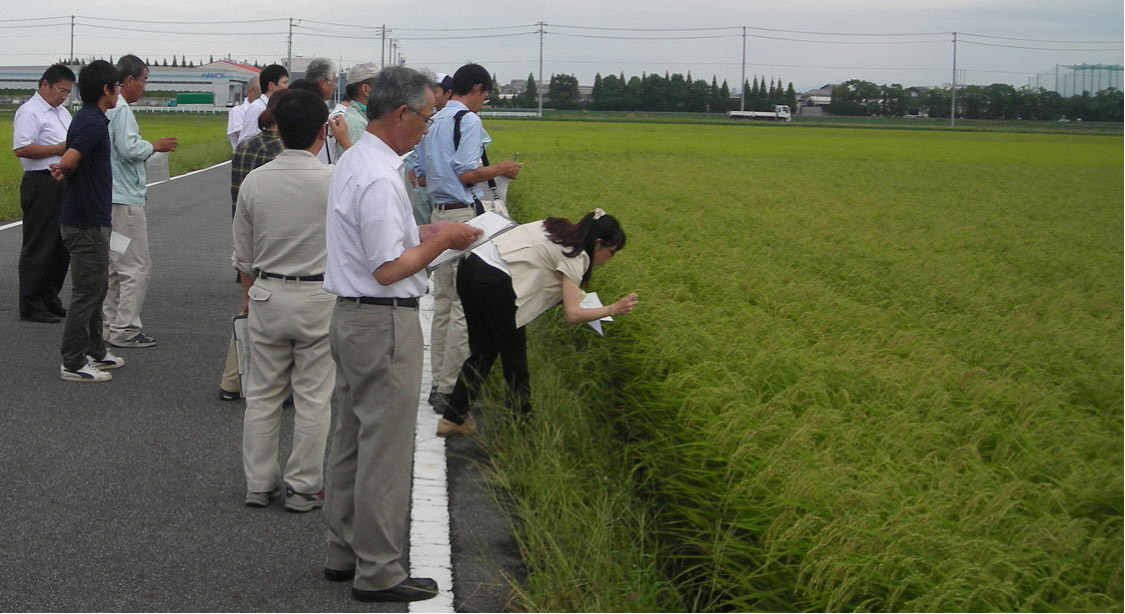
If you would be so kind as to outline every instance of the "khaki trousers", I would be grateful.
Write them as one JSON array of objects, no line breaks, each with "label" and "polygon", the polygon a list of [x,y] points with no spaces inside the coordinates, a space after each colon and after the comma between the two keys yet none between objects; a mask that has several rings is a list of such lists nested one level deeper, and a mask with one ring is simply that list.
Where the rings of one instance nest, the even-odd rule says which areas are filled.
[{"label": "khaki trousers", "polygon": [[257,279],[249,292],[251,297],[248,324],[250,354],[250,371],[247,383],[243,438],[243,462],[248,490],[258,492],[272,490],[281,474],[278,455],[279,433],[282,405],[291,389],[294,399],[295,417],[292,450],[286,465],[284,481],[298,492],[312,494],[322,489],[325,448],[330,428],[331,398],[336,370],[330,351],[328,332],[335,296],[322,290],[322,282],[300,282],[275,279]]},{"label": "khaki trousers", "polygon": [[[444,394],[452,393],[462,366],[469,356],[468,334],[464,313],[456,288],[456,275],[459,259],[435,270],[432,277],[433,285],[434,311],[431,330],[431,369],[434,385],[437,391]],[[465,222],[475,217],[472,207],[445,211],[434,209],[430,222],[446,221]]]},{"label": "khaki trousers", "polygon": [[423,339],[417,309],[363,304],[341,301],[336,304],[331,327],[332,353],[339,366],[336,387],[338,422],[333,438],[328,474],[325,514],[329,530],[325,567],[341,570],[355,569],[354,588],[379,591],[396,585],[407,578],[404,558],[410,507],[415,427],[423,367]]},{"label": "khaki trousers", "polygon": [[146,296],[152,268],[147,231],[145,207],[114,203],[112,207],[112,217],[113,231],[131,239],[123,255],[109,251],[108,290],[102,306],[103,314],[103,325],[108,335],[107,342],[125,342],[142,330],[140,314]]}]

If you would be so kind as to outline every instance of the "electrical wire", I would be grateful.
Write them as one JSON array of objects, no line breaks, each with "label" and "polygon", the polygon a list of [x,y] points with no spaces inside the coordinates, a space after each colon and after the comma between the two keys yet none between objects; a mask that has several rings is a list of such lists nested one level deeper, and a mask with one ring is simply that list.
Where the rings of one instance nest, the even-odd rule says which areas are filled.
[{"label": "electrical wire", "polygon": [[1062,40],[1040,39],[1023,38],[987,35],[978,34],[963,32],[957,32],[958,35],[963,35],[984,38],[1031,42],[1080,44],[1118,44],[1125,43],[1125,41],[1121,40],[1089,41],[1073,40]]},{"label": "electrical wire", "polygon": [[982,46],[1007,48],[1036,50],[1059,51],[1120,51],[1120,48],[1073,48],[1043,47],[1010,45],[995,43],[991,43],[976,41],[960,40],[956,41],[959,43]]},{"label": "electrical wire", "polygon": [[[907,45],[937,43],[949,43],[945,40],[903,41],[840,41],[804,39],[753,34],[748,34],[745,36],[760,39],[776,40],[822,44],[861,45]],[[603,39],[628,40],[653,40],[657,41],[666,40],[710,39],[727,38],[736,38],[742,36],[738,34],[704,35],[694,36],[662,37],[643,37],[625,36],[593,35],[557,32],[545,32],[549,34],[571,37]]]},{"label": "electrical wire", "polygon": [[[494,38],[499,38],[530,35],[531,34],[537,34],[537,32],[525,32],[521,33],[516,33],[485,35],[463,36],[435,37],[395,37],[392,39],[398,41],[411,40],[454,40]],[[378,37],[374,35],[368,36],[344,35],[297,31],[295,30],[294,35],[301,35],[318,37],[371,40]]]},{"label": "electrical wire", "polygon": [[[887,33],[865,33],[831,32],[793,30],[748,26],[744,27],[750,30],[812,35],[874,37],[929,36],[951,34],[950,32]],[[677,31],[702,31],[725,30],[741,30],[743,26],[698,27],[694,28],[637,28],[615,27],[577,26],[550,23],[545,25],[558,28],[616,31],[643,31],[654,32]]]},{"label": "electrical wire", "polygon": [[130,23],[155,24],[196,25],[211,25],[232,24],[255,23],[261,23],[282,21],[283,22],[288,21],[289,18],[277,18],[246,20],[199,21],[172,21],[150,20],[119,19],[117,18],[105,18],[77,15],[76,18],[102,21],[106,21]]},{"label": "electrical wire", "polygon": [[241,37],[242,36],[282,36],[288,33],[284,31],[278,32],[203,32],[181,31],[170,31],[119,27],[94,24],[76,24],[84,27],[122,31],[168,34],[176,34],[202,36],[214,36],[229,35]]}]

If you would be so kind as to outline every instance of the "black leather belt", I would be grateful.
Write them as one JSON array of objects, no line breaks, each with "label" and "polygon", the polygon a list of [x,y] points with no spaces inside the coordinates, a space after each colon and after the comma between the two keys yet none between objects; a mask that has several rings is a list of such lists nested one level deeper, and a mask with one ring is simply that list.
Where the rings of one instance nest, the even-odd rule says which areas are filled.
[{"label": "black leather belt", "polygon": [[25,171],[25,173],[39,175],[50,175],[51,171],[48,169],[44,169],[40,170],[31,170]]},{"label": "black leather belt", "polygon": [[271,278],[280,279],[288,281],[299,281],[303,282],[324,281],[324,277],[323,274],[310,275],[306,276],[292,276],[273,273],[262,271],[258,271],[258,278]]},{"label": "black leather belt", "polygon": [[411,308],[418,308],[419,298],[399,298],[377,297],[339,297],[337,301],[344,302],[352,302],[360,304],[370,305],[393,306]]},{"label": "black leather belt", "polygon": [[442,211],[454,210],[458,209],[469,208],[473,206],[473,204],[469,204],[456,202],[454,203],[447,203],[435,204],[435,209]]}]

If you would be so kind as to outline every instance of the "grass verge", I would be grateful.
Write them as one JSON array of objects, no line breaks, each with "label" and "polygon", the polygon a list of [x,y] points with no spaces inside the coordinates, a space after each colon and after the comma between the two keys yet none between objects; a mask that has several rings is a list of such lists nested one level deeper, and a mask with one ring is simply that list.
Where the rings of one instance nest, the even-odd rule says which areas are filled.
[{"label": "grass verge", "polygon": [[511,196],[523,221],[561,214],[574,218],[597,205],[622,218],[630,246],[595,276],[595,288],[611,299],[635,289],[643,300],[638,312],[611,325],[605,341],[547,315],[529,329],[535,415],[527,425],[495,428],[488,438],[495,484],[512,492],[517,534],[530,574],[520,596],[531,610],[857,610],[1096,611],[1122,608],[1122,365],[1120,140],[1089,137],[847,130],[737,130],[708,126],[595,125],[489,121],[496,142],[528,163]]},{"label": "grass verge", "polygon": [[[170,172],[172,176],[207,167],[230,158],[231,153],[229,143],[226,139],[226,115],[174,114],[155,114],[137,113],[137,120],[143,138],[151,140],[167,136],[176,136],[179,140],[178,150],[169,156]],[[22,173],[19,161],[14,155],[9,154],[0,158],[0,222],[18,219],[22,215],[19,204],[19,185]],[[4,151],[11,152],[12,115],[0,116],[0,135],[7,140],[0,142]]]}]

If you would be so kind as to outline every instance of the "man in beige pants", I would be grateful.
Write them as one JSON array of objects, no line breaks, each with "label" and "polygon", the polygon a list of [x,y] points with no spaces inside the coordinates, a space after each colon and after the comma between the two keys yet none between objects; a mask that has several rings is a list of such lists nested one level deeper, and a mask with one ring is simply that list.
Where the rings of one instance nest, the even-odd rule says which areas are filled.
[{"label": "man in beige pants", "polygon": [[154,346],[157,342],[141,330],[140,313],[147,293],[152,266],[147,233],[146,208],[146,175],[145,162],[153,153],[174,151],[177,146],[177,138],[163,138],[151,143],[142,139],[131,107],[145,91],[149,68],[136,55],[126,54],[118,60],[116,67],[120,72],[120,95],[116,107],[108,111],[113,181],[112,198],[112,216],[113,232],[129,240],[121,251],[115,251],[111,240],[106,296],[103,302],[103,337],[107,343],[116,347],[142,348]]},{"label": "man in beige pants", "polygon": [[324,575],[330,581],[352,581],[352,597],[362,601],[414,601],[434,597],[439,589],[433,579],[407,576],[404,553],[411,489],[414,437],[422,374],[423,342],[417,308],[418,298],[426,292],[427,280],[422,268],[446,249],[466,249],[480,232],[459,222],[416,226],[404,179],[401,155],[413,148],[424,134],[433,112],[434,98],[426,76],[405,67],[387,67],[375,77],[366,113],[369,120],[365,134],[339,158],[328,201],[325,289],[339,296],[331,323],[332,352],[339,366],[336,388],[338,419],[329,463],[326,511],[329,533]]},{"label": "man in beige pants", "polygon": [[323,465],[331,414],[331,398],[336,368],[330,353],[328,333],[335,297],[323,290],[325,259],[325,209],[333,168],[318,161],[315,154],[323,145],[327,108],[315,94],[301,91],[288,93],[274,111],[285,150],[272,161],[252,171],[242,183],[237,200],[233,228],[235,267],[244,275],[244,300],[249,306],[248,328],[250,364],[243,431],[243,465],[247,483],[246,506],[262,507],[281,494],[278,452],[282,404],[291,390],[294,398],[295,418],[292,449],[284,472],[285,509],[298,513],[323,507]]},{"label": "man in beige pants", "polygon": [[[492,198],[491,189],[486,196],[487,181],[502,176],[515,179],[522,168],[516,161],[506,161],[491,165],[484,165],[483,142],[487,135],[477,112],[481,109],[493,86],[491,75],[480,65],[468,64],[458,69],[451,81],[452,99],[434,116],[432,128],[415,151],[419,166],[415,170],[421,185],[425,185],[433,201],[432,222],[447,221],[465,222],[484,210],[481,199]],[[463,308],[458,297],[455,283],[457,266],[456,262],[439,268],[433,272],[434,310],[431,333],[431,366],[434,384],[429,401],[436,412],[443,413],[465,360],[469,358],[468,336]]]}]

